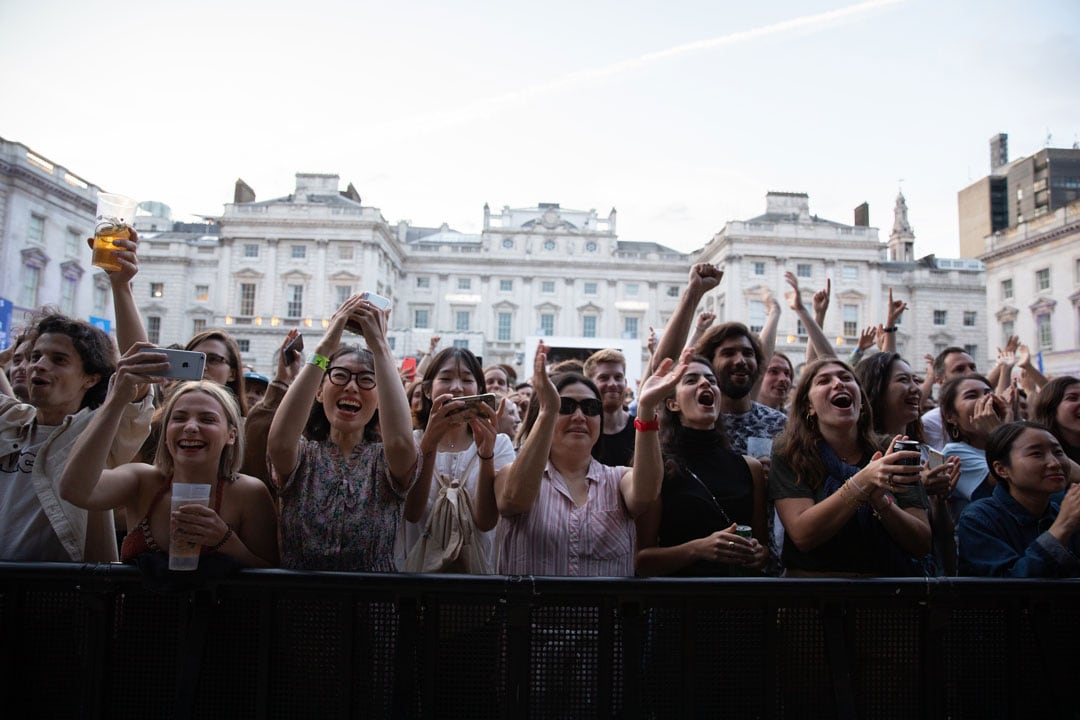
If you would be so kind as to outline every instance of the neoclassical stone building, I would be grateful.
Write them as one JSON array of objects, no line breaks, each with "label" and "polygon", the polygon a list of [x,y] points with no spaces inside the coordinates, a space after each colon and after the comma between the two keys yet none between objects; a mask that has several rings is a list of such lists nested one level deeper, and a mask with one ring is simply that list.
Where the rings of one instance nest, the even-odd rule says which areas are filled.
[{"label": "neoclassical stone building", "polygon": [[615,211],[602,218],[595,210],[577,211],[546,204],[492,214],[486,206],[480,234],[388,223],[377,208],[363,205],[353,185],[341,192],[337,175],[297,174],[295,192],[282,198],[256,202],[250,189],[239,182],[234,202],[226,205],[218,227],[141,232],[142,269],[134,288],[151,337],[159,343],[182,342],[203,327],[224,326],[238,339],[246,359],[262,371],[271,371],[274,353],[288,327],[299,327],[313,339],[321,333],[333,311],[350,294],[368,289],[392,299],[391,340],[399,357],[427,349],[432,334],[441,335],[442,343],[468,346],[488,363],[508,362],[524,373],[526,338],[539,335],[595,338],[597,347],[633,339],[644,353],[650,325],[660,329],[673,311],[691,263],[691,256],[654,243],[618,240]]},{"label": "neoclassical stone building", "polygon": [[906,201],[899,194],[894,212],[894,226],[888,243],[880,242],[877,228],[869,226],[865,214],[852,226],[811,215],[806,193],[769,192],[766,197],[766,213],[748,220],[727,222],[700,253],[700,260],[720,265],[726,271],[719,287],[704,297],[702,308],[716,313],[720,320],[742,320],[757,330],[765,321],[764,291],[771,290],[784,308],[779,324],[776,348],[796,359],[804,356],[808,336],[782,297],[789,288],[783,277],[788,270],[796,275],[808,308],[813,294],[831,278],[832,297],[824,329],[842,357],[855,348],[862,328],[885,322],[889,288],[897,299],[907,300],[910,307],[898,328],[897,349],[921,371],[922,357],[953,345],[966,347],[982,363],[997,352],[986,344],[984,269],[979,261],[938,259],[931,255],[917,260],[913,258],[914,233],[908,221]]}]

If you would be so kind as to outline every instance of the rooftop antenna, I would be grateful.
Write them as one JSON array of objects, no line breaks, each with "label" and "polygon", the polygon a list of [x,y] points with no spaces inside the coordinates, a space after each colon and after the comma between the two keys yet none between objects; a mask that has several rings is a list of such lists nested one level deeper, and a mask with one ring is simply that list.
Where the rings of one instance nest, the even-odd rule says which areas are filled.
[{"label": "rooftop antenna", "polygon": [[1047,133],[1045,143],[1045,147],[1049,148],[1050,146],[1051,148],[1052,139],[1052,135],[1049,128],[1047,128]]}]

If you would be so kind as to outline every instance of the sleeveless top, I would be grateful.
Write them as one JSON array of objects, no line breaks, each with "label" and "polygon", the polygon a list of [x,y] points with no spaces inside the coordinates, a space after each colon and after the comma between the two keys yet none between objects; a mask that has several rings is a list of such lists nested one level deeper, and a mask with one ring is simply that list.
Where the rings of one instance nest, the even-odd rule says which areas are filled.
[{"label": "sleeveless top", "polygon": [[[150,552],[167,552],[168,544],[163,548],[157,542],[153,535],[150,522],[150,517],[157,504],[172,487],[172,480],[164,484],[151,501],[146,514],[138,524],[133,527],[125,537],[122,544],[120,556],[121,562],[129,562],[139,555]],[[219,479],[213,500],[213,510],[219,514],[221,506],[223,489],[225,481]],[[209,553],[209,548],[202,546],[200,553]]]}]

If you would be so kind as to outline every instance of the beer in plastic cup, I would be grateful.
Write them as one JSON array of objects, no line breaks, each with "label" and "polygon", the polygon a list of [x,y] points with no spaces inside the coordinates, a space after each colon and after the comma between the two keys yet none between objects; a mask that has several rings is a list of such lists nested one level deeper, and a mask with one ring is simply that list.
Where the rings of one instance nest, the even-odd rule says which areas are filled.
[{"label": "beer in plastic cup", "polygon": [[136,201],[125,196],[107,193],[99,193],[95,222],[92,264],[109,271],[116,271],[122,269],[113,256],[118,248],[114,244],[117,239],[132,239],[132,225],[137,205]]},{"label": "beer in plastic cup", "polygon": [[[169,570],[189,571],[197,569],[201,545],[179,538],[174,531],[170,528]],[[173,513],[185,505],[197,505],[208,506],[211,489],[209,484],[174,483],[172,487],[171,505],[170,509]]]},{"label": "beer in plastic cup", "polygon": [[756,458],[764,457],[768,458],[771,454],[772,444],[772,438],[751,437],[747,437],[747,454]]}]

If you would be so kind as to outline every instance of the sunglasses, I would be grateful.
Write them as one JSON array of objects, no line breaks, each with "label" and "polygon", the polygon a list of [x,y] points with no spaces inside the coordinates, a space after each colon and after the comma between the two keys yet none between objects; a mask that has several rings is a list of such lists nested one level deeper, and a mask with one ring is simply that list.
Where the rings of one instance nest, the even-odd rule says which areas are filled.
[{"label": "sunglasses", "polygon": [[338,386],[347,386],[351,380],[355,377],[358,388],[365,390],[371,389],[375,387],[376,383],[374,375],[368,370],[357,372],[352,372],[345,368],[341,367],[330,367],[327,372],[326,375],[331,384]]},{"label": "sunglasses", "polygon": [[561,397],[560,402],[559,415],[572,415],[579,407],[585,417],[592,417],[599,416],[602,411],[602,404],[600,400],[593,398],[587,398],[580,400],[568,397]]},{"label": "sunglasses", "polygon": [[205,353],[206,359],[206,363],[209,365],[215,365],[230,364],[228,358],[212,352]]}]

